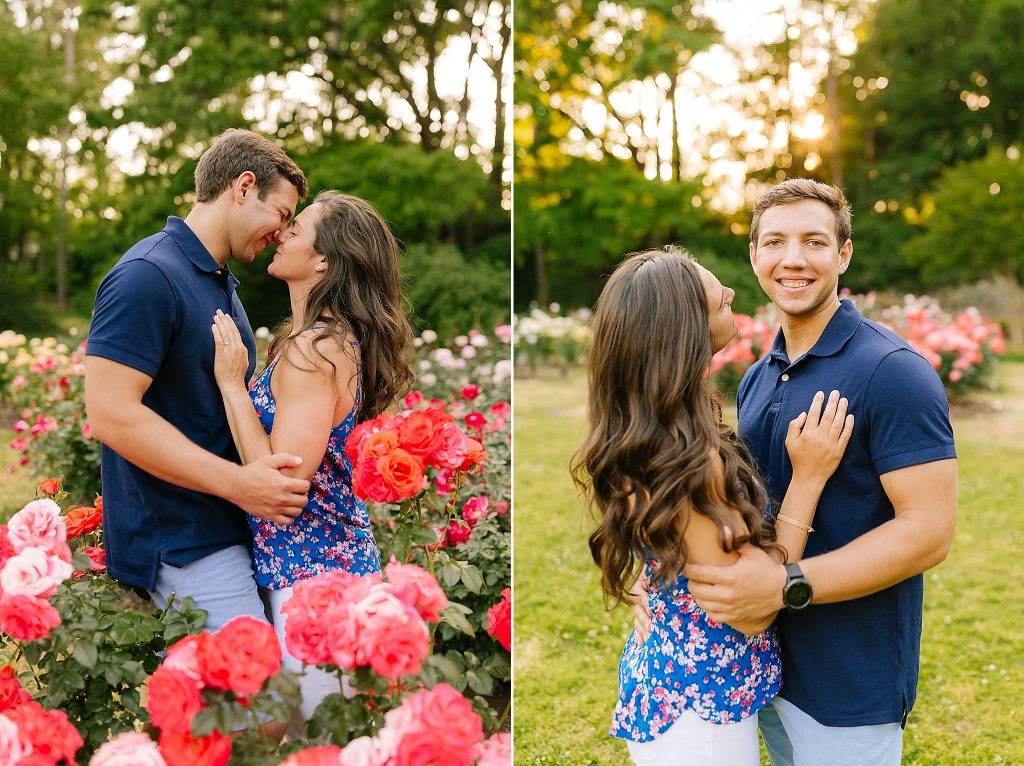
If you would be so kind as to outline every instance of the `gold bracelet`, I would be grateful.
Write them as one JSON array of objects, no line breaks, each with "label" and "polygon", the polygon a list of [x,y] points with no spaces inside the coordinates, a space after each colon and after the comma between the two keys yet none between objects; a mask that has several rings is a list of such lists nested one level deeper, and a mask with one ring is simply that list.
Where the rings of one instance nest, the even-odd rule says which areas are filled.
[{"label": "gold bracelet", "polygon": [[815,530],[812,527],[787,516],[780,514],[776,518],[778,520],[799,528],[809,534]]}]

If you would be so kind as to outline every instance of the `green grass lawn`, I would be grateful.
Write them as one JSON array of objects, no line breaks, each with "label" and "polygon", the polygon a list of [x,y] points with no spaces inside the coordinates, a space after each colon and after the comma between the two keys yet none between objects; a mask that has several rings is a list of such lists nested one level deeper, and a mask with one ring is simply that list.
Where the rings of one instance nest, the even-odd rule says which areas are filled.
[{"label": "green grass lawn", "polygon": [[[959,458],[959,523],[949,559],[927,573],[921,674],[917,704],[905,734],[904,765],[1024,764],[1024,534],[1020,517],[1024,501],[1024,363],[1015,360],[1000,366],[1000,390],[975,396],[974,401],[999,408],[968,406],[955,410],[954,422]],[[585,540],[591,524],[578,501],[566,468],[583,431],[585,395],[581,372],[562,377],[554,373],[515,381],[515,507],[514,580],[515,592],[514,709],[515,764],[618,765],[630,762],[623,744],[605,736],[616,697],[616,663],[630,627],[631,615],[623,607],[609,614],[604,608],[596,568],[591,562]]]},{"label": "green grass lawn", "polygon": [[[5,523],[8,518],[27,503],[35,498],[35,490],[40,480],[34,478],[29,468],[18,465],[19,454],[10,449],[9,442],[17,435],[8,428],[9,423],[0,423],[0,523]],[[7,473],[9,465],[14,467],[13,473]]]}]

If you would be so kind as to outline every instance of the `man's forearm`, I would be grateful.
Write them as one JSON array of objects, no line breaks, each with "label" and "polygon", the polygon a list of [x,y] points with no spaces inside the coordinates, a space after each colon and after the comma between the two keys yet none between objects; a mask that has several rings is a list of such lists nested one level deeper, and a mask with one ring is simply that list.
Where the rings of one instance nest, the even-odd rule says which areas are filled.
[{"label": "man's forearm", "polygon": [[230,497],[240,466],[197,446],[170,423],[145,405],[135,402],[99,413],[89,412],[90,425],[96,437],[127,460],[153,476],[179,486],[225,498]]},{"label": "man's forearm", "polygon": [[813,603],[830,603],[860,598],[882,590],[925,571],[941,562],[948,552],[952,536],[951,529],[948,536],[941,524],[929,524],[926,514],[922,513],[913,518],[901,515],[834,551],[804,559],[800,563],[801,569],[813,587]]}]

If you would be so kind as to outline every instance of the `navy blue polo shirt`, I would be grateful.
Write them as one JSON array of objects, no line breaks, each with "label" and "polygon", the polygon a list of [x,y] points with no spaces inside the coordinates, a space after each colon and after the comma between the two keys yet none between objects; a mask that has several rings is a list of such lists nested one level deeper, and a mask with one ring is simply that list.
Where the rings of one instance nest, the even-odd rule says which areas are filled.
[{"label": "navy blue polo shirt", "polygon": [[[895,517],[893,507],[882,487],[880,475],[901,468],[956,457],[945,391],[935,370],[898,335],[862,317],[850,301],[843,301],[814,347],[795,362],[788,361],[781,329],[770,352],[747,370],[738,390],[739,430],[768,486],[776,513],[793,474],[784,442],[789,422],[808,408],[816,391],[840,390],[856,420],[852,438],[839,466],[823,490],[804,554],[807,558],[837,549]],[[778,616],[783,648],[783,687],[780,695],[825,726],[854,726],[902,722],[915,702],[919,666],[924,577],[917,575],[882,591],[856,600],[810,606],[801,612],[783,612]]]},{"label": "navy blue polo shirt", "polygon": [[[220,266],[185,222],[172,215],[162,231],[135,244],[104,277],[98,289],[86,352],[134,368],[153,379],[141,401],[199,446],[230,461],[239,462],[213,371],[215,349],[211,326],[217,308],[231,315],[250,355],[247,382],[255,368],[255,339],[236,292],[238,281],[228,268]],[[252,544],[244,512],[224,499],[173,485],[143,471],[104,445],[102,449],[102,488],[104,500],[104,531],[108,571],[116,579],[137,587],[153,590],[159,563],[181,566],[235,544]]]}]

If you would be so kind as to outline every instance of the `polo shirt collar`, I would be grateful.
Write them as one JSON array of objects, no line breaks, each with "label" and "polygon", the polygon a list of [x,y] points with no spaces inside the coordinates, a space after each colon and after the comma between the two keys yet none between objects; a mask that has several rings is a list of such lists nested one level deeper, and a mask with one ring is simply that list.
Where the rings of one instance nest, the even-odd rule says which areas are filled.
[{"label": "polo shirt collar", "polygon": [[227,266],[221,266],[213,257],[190,227],[180,218],[176,216],[169,216],[164,231],[172,237],[189,260],[200,270],[209,273],[226,272],[230,278],[234,278],[233,274]]},{"label": "polo shirt collar", "polygon": [[[804,356],[826,357],[836,354],[854,334],[863,321],[863,317],[850,300],[841,300],[840,307],[830,320],[822,334],[814,345]],[[784,335],[781,327],[777,333],[769,354],[769,358],[786,363],[791,363],[786,353]]]}]

